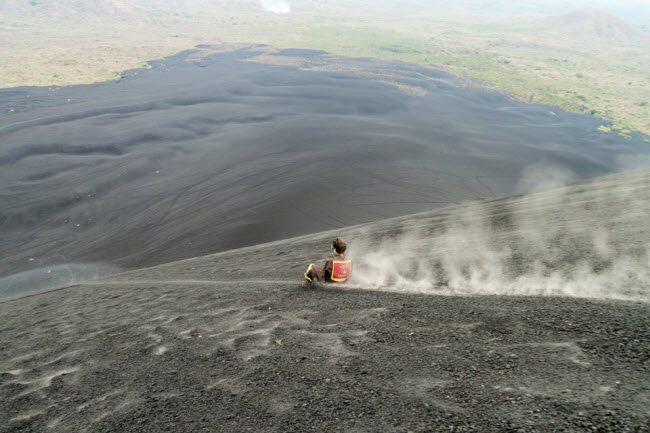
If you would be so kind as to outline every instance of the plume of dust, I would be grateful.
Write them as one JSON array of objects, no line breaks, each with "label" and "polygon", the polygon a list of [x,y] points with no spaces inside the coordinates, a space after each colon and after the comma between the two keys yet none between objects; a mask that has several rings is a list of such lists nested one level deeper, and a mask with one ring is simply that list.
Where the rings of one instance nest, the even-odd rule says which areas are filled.
[{"label": "plume of dust", "polygon": [[646,154],[619,154],[616,158],[617,165],[623,170],[637,170],[645,168],[650,167],[650,153]]},{"label": "plume of dust", "polygon": [[286,1],[282,0],[261,0],[261,5],[264,10],[268,12],[279,14],[286,14],[291,12],[290,4]]},{"label": "plume of dust", "polygon": [[[358,233],[350,243],[350,256],[354,258],[354,270],[351,283],[364,287],[383,290],[460,295],[512,295],[563,296],[631,300],[650,302],[650,225],[650,200],[645,196],[649,186],[647,181],[631,185],[611,183],[598,184],[598,188],[577,184],[567,188],[558,188],[503,200],[470,204],[446,212],[406,219],[380,232]],[[524,175],[540,176],[540,167],[535,167]],[[549,176],[567,176],[561,171],[552,169]],[[523,183],[531,187],[535,183],[525,178]]]},{"label": "plume of dust", "polygon": [[522,171],[522,177],[516,187],[516,192],[521,193],[525,193],[545,190],[560,187],[566,185],[571,182],[578,180],[577,176],[570,170],[564,167],[550,166],[542,164],[535,164],[525,167]]}]

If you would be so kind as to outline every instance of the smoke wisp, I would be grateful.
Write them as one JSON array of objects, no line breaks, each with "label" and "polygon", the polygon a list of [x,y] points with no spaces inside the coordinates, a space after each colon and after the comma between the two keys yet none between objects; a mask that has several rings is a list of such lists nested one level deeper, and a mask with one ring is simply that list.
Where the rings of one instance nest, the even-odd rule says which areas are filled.
[{"label": "smoke wisp", "polygon": [[274,13],[279,14],[286,14],[291,12],[290,4],[286,1],[280,0],[261,0],[261,6],[265,11]]}]

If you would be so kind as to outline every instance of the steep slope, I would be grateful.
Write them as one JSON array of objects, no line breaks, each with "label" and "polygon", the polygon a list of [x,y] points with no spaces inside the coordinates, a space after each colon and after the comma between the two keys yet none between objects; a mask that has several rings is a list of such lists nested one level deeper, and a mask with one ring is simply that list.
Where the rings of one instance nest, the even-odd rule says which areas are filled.
[{"label": "steep slope", "polygon": [[354,259],[354,273],[347,287],[433,294],[480,295],[547,295],[649,301],[650,259],[650,168],[608,176],[530,194],[480,202],[291,239],[216,254],[122,274],[110,279],[134,283],[143,280],[163,280],[169,276],[181,280],[223,281],[268,280],[300,281],[308,263],[324,261],[332,238],[340,235],[349,242],[349,255]]},{"label": "steep slope", "polygon": [[[307,431],[484,432],[489,433],[559,431],[646,432],[648,427],[650,320],[648,273],[650,169],[574,184],[569,187],[463,206],[186,260],[6,302],[0,302],[0,422],[3,432],[48,431],[141,432],[303,432]],[[355,260],[355,281],[345,286],[302,286],[299,279],[307,260],[322,260],[334,233],[349,240]],[[602,298],[591,300],[556,297],[486,296],[430,296],[434,294],[500,294],[492,270],[502,272],[505,265],[512,273],[501,278],[505,293],[567,294]],[[441,288],[418,286],[420,275],[435,279],[438,272],[448,275]],[[574,287],[584,281],[592,292],[566,292],[563,284],[572,274]],[[536,292],[534,282],[546,278],[548,291]],[[454,268],[466,284],[460,287],[453,279]],[[625,296],[637,302],[603,300]],[[394,293],[416,289],[429,294]],[[420,265],[431,261],[429,272]],[[531,274],[535,279],[516,279]]]}]

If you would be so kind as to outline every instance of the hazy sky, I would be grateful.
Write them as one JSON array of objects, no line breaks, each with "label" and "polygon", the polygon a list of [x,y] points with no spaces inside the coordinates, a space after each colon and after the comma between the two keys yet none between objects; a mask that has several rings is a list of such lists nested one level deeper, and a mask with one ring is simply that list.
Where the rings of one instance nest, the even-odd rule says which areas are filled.
[{"label": "hazy sky", "polygon": [[[476,12],[491,14],[555,14],[581,8],[598,8],[628,20],[639,26],[646,24],[650,27],[650,1],[646,0],[526,0],[522,1],[504,0],[467,0],[450,4],[446,1],[438,0],[378,0],[370,3],[391,10],[399,11],[437,8],[444,9],[469,9]],[[352,4],[344,1],[284,0],[260,0],[261,7],[266,11],[279,14],[285,14],[311,6],[327,7],[329,5],[343,6]]]},{"label": "hazy sky", "polygon": [[[623,18],[638,27],[646,26],[650,29],[650,0],[465,0],[454,2],[443,0],[253,0],[103,0],[104,6],[109,5],[107,11],[114,5],[118,10],[134,6],[146,10],[159,9],[176,12],[199,13],[209,11],[212,15],[215,11],[220,13],[237,11],[264,10],[271,14],[284,15],[295,13],[313,13],[327,15],[350,15],[362,17],[367,10],[370,16],[378,12],[391,15],[416,14],[420,11],[438,12],[466,10],[476,13],[494,15],[524,15],[528,16],[551,15],[582,8],[597,8]],[[6,8],[25,11],[40,9],[45,11],[68,8],[91,11],[103,3],[98,0],[81,0],[74,2],[63,2],[55,0],[36,0],[29,2],[22,0],[1,0],[0,11]]]}]

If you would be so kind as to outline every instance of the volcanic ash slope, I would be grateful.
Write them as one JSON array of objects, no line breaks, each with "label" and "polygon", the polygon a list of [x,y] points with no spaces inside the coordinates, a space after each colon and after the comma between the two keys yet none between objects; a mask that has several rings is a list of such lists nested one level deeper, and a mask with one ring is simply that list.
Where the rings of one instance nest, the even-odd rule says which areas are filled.
[{"label": "volcanic ash slope", "polygon": [[[558,189],[464,206],[371,224],[163,265],[0,304],[0,430],[5,431],[182,432],[427,431],[535,432],[540,431],[648,432],[650,399],[650,317],[647,299],[648,210],[649,170],[611,176]],[[299,280],[307,262],[323,260],[334,234],[347,238],[355,261],[354,280],[345,286],[304,288]],[[541,294],[590,296],[598,300],[563,296],[474,296],[482,293]]]},{"label": "volcanic ash slope", "polygon": [[348,255],[354,259],[353,277],[345,287],[436,294],[475,295],[479,294],[548,295],[610,299],[650,301],[650,217],[650,168],[608,176],[534,193],[478,202],[402,217],[230,251],[122,274],[119,279],[125,281],[145,279],[216,280],[300,280],[308,262],[324,262],[332,239],[339,235],[349,243]]}]

